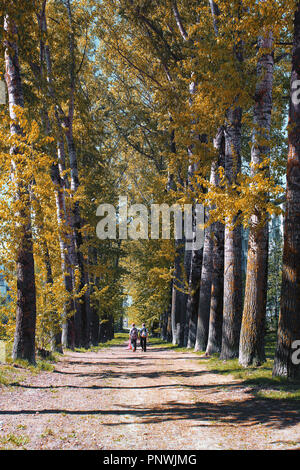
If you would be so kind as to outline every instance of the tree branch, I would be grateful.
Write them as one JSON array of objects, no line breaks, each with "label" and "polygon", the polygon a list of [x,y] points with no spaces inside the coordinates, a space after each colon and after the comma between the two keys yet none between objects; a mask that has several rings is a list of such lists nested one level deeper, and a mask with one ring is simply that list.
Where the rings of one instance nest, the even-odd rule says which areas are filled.
[{"label": "tree branch", "polygon": [[178,9],[176,0],[172,0],[172,8],[177,25],[183,39],[186,41],[190,38],[189,37],[183,25]]}]

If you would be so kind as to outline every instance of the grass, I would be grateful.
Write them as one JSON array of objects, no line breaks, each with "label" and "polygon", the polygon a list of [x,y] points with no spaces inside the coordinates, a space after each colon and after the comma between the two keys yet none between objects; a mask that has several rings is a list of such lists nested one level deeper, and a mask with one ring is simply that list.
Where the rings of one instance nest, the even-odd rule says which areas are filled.
[{"label": "grass", "polygon": [[157,346],[163,349],[174,349],[178,350],[179,348],[171,343],[165,341],[159,338],[153,337],[149,337],[148,340],[148,344],[150,344],[152,346]]},{"label": "grass", "polygon": [[54,369],[54,365],[44,360],[38,360],[35,366],[24,360],[15,360],[15,361],[8,359],[8,364],[0,365],[0,385],[7,386],[17,386],[21,383],[24,378],[23,372],[28,371],[33,374],[37,374],[41,371],[48,371],[52,372]]},{"label": "grass", "polygon": [[[20,371],[16,371],[16,370],[13,366],[7,365],[0,365],[0,385],[8,386],[17,385],[19,384],[20,378]],[[17,382],[16,378],[17,379],[19,380]]]},{"label": "grass", "polygon": [[21,447],[24,448],[24,447],[29,441],[29,437],[26,435],[18,435],[11,433],[6,436],[3,437],[0,441],[0,449],[7,449],[7,445],[11,448]]},{"label": "grass", "polygon": [[0,364],[0,385],[9,386],[18,386],[19,384],[24,378],[21,371],[28,371],[33,374],[37,374],[41,371],[47,371],[52,372],[54,369],[54,364],[57,360],[59,355],[58,353],[51,353],[47,359],[43,359],[36,355],[36,364],[34,365],[25,360],[19,360],[21,359],[14,360],[11,358],[12,346],[9,342],[8,344],[7,351],[6,364]]},{"label": "grass", "polygon": [[238,363],[238,359],[233,359],[225,361],[222,361],[215,355],[207,359],[203,359],[209,370],[214,373],[225,374],[230,374],[235,378],[241,380],[244,385],[253,386],[253,391],[257,397],[276,400],[288,399],[289,400],[300,400],[300,381],[290,381],[282,377],[272,377],[273,361],[276,343],[274,334],[269,333],[266,337],[266,362],[257,367],[250,367],[244,368]]},{"label": "grass", "polygon": [[45,438],[50,436],[54,436],[55,435],[54,431],[50,428],[46,428],[42,434],[41,433],[41,438]]},{"label": "grass", "polygon": [[42,359],[37,356],[36,359],[36,365],[32,364],[26,360],[24,360],[18,359],[14,360],[11,358],[7,358],[7,363],[15,367],[17,367],[29,370],[31,373],[36,374],[40,372],[41,371],[48,371],[50,372],[54,370],[54,365],[57,361],[57,357],[58,357],[57,353],[53,354],[51,352],[51,355],[46,359]]}]

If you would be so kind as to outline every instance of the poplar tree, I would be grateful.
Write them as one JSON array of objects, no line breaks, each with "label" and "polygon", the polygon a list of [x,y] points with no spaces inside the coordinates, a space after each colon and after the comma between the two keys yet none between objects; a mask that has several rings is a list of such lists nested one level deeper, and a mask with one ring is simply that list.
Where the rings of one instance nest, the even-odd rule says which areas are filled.
[{"label": "poplar tree", "polygon": [[284,231],[283,264],[281,299],[281,306],[279,320],[277,344],[273,372],[273,376],[284,376],[290,379],[294,379],[300,377],[300,365],[293,358],[293,354],[299,346],[300,328],[300,298],[299,294],[300,278],[300,195],[300,188],[299,184],[300,174],[300,104],[296,91],[299,86],[300,74],[299,64],[300,44],[300,2],[297,2],[294,20],[294,31],[292,57],[292,70],[291,75],[288,132],[288,150],[287,173],[286,206],[285,214]]}]

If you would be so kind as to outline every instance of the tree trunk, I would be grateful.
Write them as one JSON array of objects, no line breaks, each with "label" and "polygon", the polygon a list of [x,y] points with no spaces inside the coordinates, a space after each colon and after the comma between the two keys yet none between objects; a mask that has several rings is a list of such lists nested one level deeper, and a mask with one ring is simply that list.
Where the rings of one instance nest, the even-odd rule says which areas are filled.
[{"label": "tree trunk", "polygon": [[[196,341],[196,336],[198,317],[199,298],[200,282],[202,266],[203,248],[199,249],[193,249],[190,255],[190,262],[187,279],[189,287],[189,293],[186,300],[186,314],[184,330],[184,340],[183,344],[189,348],[194,348]],[[184,27],[178,8],[176,0],[172,0],[171,4],[175,20],[179,31],[184,41],[192,41]],[[194,181],[193,180],[196,172],[201,164],[197,163],[192,163],[192,159],[190,158],[190,163],[188,171],[188,184],[191,190],[193,190]],[[190,97],[190,105],[193,101],[193,95],[195,94],[197,86],[196,82],[192,79],[189,87]],[[207,136],[203,135],[199,136],[192,132],[192,136],[198,140],[199,138],[201,142],[207,142]],[[188,153],[190,157],[192,156],[193,152],[193,144],[191,144],[188,149]],[[195,218],[193,215],[193,230],[195,233]],[[194,124],[195,120],[193,119],[192,123]],[[193,77],[193,72],[190,76]]]},{"label": "tree trunk", "polygon": [[[203,252],[203,256],[199,294],[199,303],[197,317],[197,327],[196,334],[195,351],[205,351],[207,346],[209,327],[210,300],[211,292],[212,270],[212,263],[213,241],[211,235],[211,229],[210,226],[205,229],[205,234]],[[205,212],[205,222],[208,222],[208,208]]]},{"label": "tree trunk", "polygon": [[281,301],[281,307],[279,319],[278,334],[273,373],[274,376],[284,376],[290,379],[300,378],[300,363],[293,358],[293,354],[296,350],[293,346],[293,342],[300,339],[300,104],[295,91],[298,87],[300,76],[300,2],[298,2],[294,22],[294,35],[292,59],[291,94],[289,113],[289,133],[288,138],[289,148],[287,170],[287,183],[283,259],[283,267]]},{"label": "tree trunk", "polygon": [[161,317],[161,339],[164,341],[168,341],[168,326],[170,313],[171,309],[171,304],[163,313]]},{"label": "tree trunk", "polygon": [[[182,345],[184,338],[184,324],[186,313],[186,307],[187,295],[183,292],[184,288],[184,256],[185,248],[184,243],[185,241],[183,237],[181,240],[175,240],[174,277],[172,281],[171,319],[172,343],[174,345]],[[176,186],[173,175],[169,173],[166,190],[168,191],[172,189],[176,191]],[[172,153],[176,154],[175,133],[173,129],[170,134],[170,149]],[[179,184],[181,184],[180,180]]]},{"label": "tree trunk", "polygon": [[211,289],[210,317],[209,322],[209,331],[208,342],[206,350],[206,354],[209,355],[221,352],[222,338],[223,309],[224,289],[224,224],[217,222],[211,227],[214,232],[213,239],[213,271]]},{"label": "tree trunk", "polygon": [[[37,206],[37,214],[35,214],[36,224],[38,230],[40,234],[41,243],[42,251],[42,255],[46,272],[46,283],[53,288],[53,278],[51,262],[50,255],[47,242],[43,237],[44,223],[44,217],[42,212],[42,208],[36,198],[35,198],[33,190],[31,190],[32,198],[34,198],[36,202]],[[60,322],[58,318],[57,311],[53,308],[50,313],[51,317],[51,332],[50,343],[51,351],[54,352],[63,353],[62,344],[62,335],[61,326]],[[53,306],[53,299],[50,299],[50,301]],[[40,217],[41,222],[37,222]]]},{"label": "tree trunk", "polygon": [[[181,327],[182,335],[182,339],[181,343],[183,347],[186,347],[188,342],[189,330],[189,319],[187,310],[187,306],[189,295],[185,293],[185,305],[184,314],[181,319],[182,322]],[[190,274],[192,269],[192,250],[185,250],[184,257],[184,272],[185,286],[185,290],[187,290],[187,287],[189,283]]]},{"label": "tree trunk", "polygon": [[[77,156],[73,133],[73,123],[75,103],[74,104],[76,75],[75,52],[75,44],[72,14],[70,0],[67,0],[66,3],[69,21],[69,43],[70,65],[69,75],[70,79],[69,90],[69,107],[68,116],[64,119],[70,164],[71,182],[71,190],[74,195],[77,191],[80,183],[79,182]],[[81,296],[77,304],[74,321],[75,323],[75,342],[76,346],[81,346],[88,347],[88,337],[89,305],[88,295],[84,292]],[[80,280],[80,291],[82,291],[88,283],[88,274],[85,269],[84,258],[81,250],[83,242],[82,232],[81,234],[82,224],[80,213],[79,201],[75,201],[73,205],[73,212],[72,223],[75,236],[76,250]]]},{"label": "tree trunk", "polygon": [[[74,299],[75,287],[75,278],[74,269],[80,265],[76,248],[76,240],[74,230],[75,224],[73,220],[74,216],[70,213],[66,203],[67,192],[70,188],[66,168],[66,162],[63,126],[69,120],[65,116],[63,111],[59,105],[53,84],[51,53],[47,38],[47,23],[45,10],[46,2],[44,0],[40,15],[38,16],[41,32],[41,58],[45,58],[47,76],[48,92],[52,100],[55,107],[55,117],[57,128],[57,147],[58,163],[53,165],[51,171],[51,176],[55,186],[55,190],[58,219],[62,232],[62,236],[60,240],[62,261],[62,266],[65,282],[65,286],[70,295],[70,302],[65,305],[65,320],[63,326],[62,342],[64,347],[68,347],[72,349],[76,346],[81,346],[81,340],[77,338],[81,336],[81,327],[82,303]],[[73,114],[73,98],[71,95],[70,106]],[[68,139],[68,148],[72,150],[72,144]],[[82,286],[82,280],[85,276],[80,269],[81,281]],[[77,335],[75,331],[75,318],[76,316]],[[70,315],[71,310],[75,316]]]},{"label": "tree trunk", "polygon": [[[97,346],[100,340],[99,338],[100,326],[100,321],[99,316],[97,312],[97,307],[99,307],[99,300],[96,304],[94,300],[91,305],[90,331],[90,342],[93,346]],[[89,264],[92,266],[96,266],[98,261],[98,255],[96,247],[89,247]],[[93,295],[94,286],[99,287],[99,278],[95,274],[92,276],[91,293]]]},{"label": "tree trunk", "polygon": [[199,302],[199,296],[201,275],[202,265],[203,252],[203,248],[197,250],[193,250],[192,255],[191,264],[191,268],[189,280],[189,294],[187,302],[187,311],[188,333],[187,348],[194,348],[196,340],[197,323]]},{"label": "tree trunk", "polygon": [[[189,293],[187,297],[186,318],[186,329],[184,345],[190,348],[194,348],[196,341],[196,337],[198,316],[199,300],[200,286],[203,252],[203,247],[199,248],[192,247],[190,267],[188,275]],[[199,162],[189,164],[188,177],[188,182],[191,191],[196,191],[200,189],[197,184],[195,188],[195,176],[197,171],[200,166]],[[193,219],[193,237],[192,242],[194,243],[196,239],[197,229],[197,223],[195,211],[195,207],[194,206]],[[200,140],[201,143],[207,143],[207,135],[203,134],[204,135],[197,136],[197,140]],[[195,92],[196,84],[193,82],[190,87],[190,92],[192,96]],[[191,145],[189,149],[189,155],[192,156],[193,145]]]},{"label": "tree trunk", "polygon": [[[62,332],[60,323],[58,320],[57,311],[53,310],[51,312],[51,336],[50,341],[51,351],[54,352],[63,353],[62,344]],[[44,260],[46,271],[46,283],[53,287],[53,279],[51,263],[50,256],[46,240],[43,244],[44,244]]]},{"label": "tree trunk", "polygon": [[[253,364],[258,365],[265,361],[264,341],[267,294],[268,248],[268,224],[266,220],[266,214],[258,208],[251,218],[250,225],[245,297],[240,342],[239,360],[240,364],[246,367]],[[259,37],[259,48],[268,52],[260,56],[257,69],[258,75],[258,82],[256,88],[254,111],[254,120],[253,143],[251,151],[251,161],[253,165],[253,175],[260,171],[265,173],[265,169],[258,169],[257,167],[269,153],[269,149],[265,143],[269,138],[271,123],[273,75],[274,64],[273,51],[273,38],[270,32],[265,38]],[[266,198],[267,194],[261,197]]]},{"label": "tree trunk", "polygon": [[64,306],[64,318],[62,328],[62,344],[64,348],[68,347],[74,350],[75,344],[74,323],[72,318],[75,308],[73,285],[74,275],[72,269],[69,253],[68,236],[66,232],[67,223],[66,222],[66,211],[63,182],[60,177],[58,165],[54,162],[51,169],[51,178],[54,185],[56,203],[57,217],[59,229],[59,240],[61,256],[61,263],[64,280],[65,289],[69,296],[69,298]]},{"label": "tree trunk", "polygon": [[167,313],[167,318],[166,335],[166,339],[168,342],[172,342],[172,320],[171,322],[172,316],[171,317],[172,311],[172,281],[171,284],[171,291],[170,302]]},{"label": "tree trunk", "polygon": [[[242,252],[241,225],[236,225],[236,218],[230,223],[228,222],[225,227],[224,246],[224,297],[223,316],[222,339],[221,359],[225,360],[237,357],[239,352],[239,341],[242,313],[242,264],[241,266]],[[225,127],[225,174],[229,184],[234,184],[237,176],[241,168],[241,158],[240,154],[241,142],[241,122],[242,112],[240,108],[230,109],[227,113],[227,121]]]},{"label": "tree trunk", "polygon": [[[34,263],[29,190],[23,185],[19,174],[19,170],[16,166],[13,160],[13,155],[18,155],[18,150],[15,146],[11,148],[13,173],[12,176],[16,184],[17,194],[17,200],[23,198],[22,203],[22,207],[17,215],[18,223],[18,231],[16,267],[17,275],[17,300],[16,325],[12,357],[15,359],[23,359],[27,360],[31,363],[35,364],[35,339],[36,317],[36,297]],[[16,42],[17,34],[17,29],[15,23],[10,17],[6,16],[4,24],[5,37],[5,67],[6,71],[5,78],[8,91],[9,107],[10,117],[12,121],[10,128],[11,135],[17,135],[22,136],[22,129],[18,126],[14,106],[24,107],[24,101],[19,62],[18,53],[18,47]],[[27,205],[24,200],[25,196],[27,199]]]},{"label": "tree trunk", "polygon": [[[213,240],[213,259],[212,263],[213,267],[212,278],[209,329],[208,343],[206,350],[206,355],[210,355],[216,353],[220,353],[221,349],[222,341],[223,304],[224,284],[224,225],[220,222],[216,221],[211,225],[211,229]],[[212,166],[212,182],[217,188],[220,184],[219,167],[224,167],[225,153],[225,148],[224,129],[221,127],[215,140],[215,146],[219,151],[219,158]]]},{"label": "tree trunk", "polygon": [[95,309],[96,308],[91,308],[91,318],[90,337],[90,341],[91,345],[96,346],[98,345],[99,341],[99,317]]},{"label": "tree trunk", "polygon": [[172,287],[172,308],[171,312],[172,326],[172,341],[173,345],[183,345],[184,325],[185,323],[183,319],[185,317],[187,296],[184,292],[185,287],[183,282],[184,274],[184,240],[176,240],[175,243],[176,249],[174,266],[174,277]]}]

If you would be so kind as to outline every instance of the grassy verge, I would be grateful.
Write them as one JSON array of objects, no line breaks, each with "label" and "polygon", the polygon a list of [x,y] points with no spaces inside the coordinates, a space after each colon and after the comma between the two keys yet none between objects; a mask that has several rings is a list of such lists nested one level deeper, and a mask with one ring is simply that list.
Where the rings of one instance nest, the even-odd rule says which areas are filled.
[{"label": "grassy verge", "polygon": [[217,355],[207,359],[203,359],[209,370],[214,373],[225,374],[230,374],[235,378],[241,380],[244,385],[248,385],[253,387],[253,392],[259,397],[269,399],[278,399],[300,400],[300,381],[288,381],[287,379],[279,377],[272,377],[272,373],[276,340],[274,334],[268,334],[266,337],[266,361],[261,366],[244,368],[238,363],[238,359],[235,359],[224,361],[219,360]]},{"label": "grassy verge", "polygon": [[36,359],[36,364],[34,365],[30,363],[26,360],[22,360],[18,359],[17,360],[7,359],[7,363],[15,367],[26,369],[33,373],[38,373],[41,371],[50,371],[50,372],[54,370],[54,365],[57,361],[57,356],[59,356],[55,353],[56,354],[52,354],[46,359],[40,359],[38,356]]},{"label": "grassy verge", "polygon": [[50,371],[50,372],[54,370],[54,365],[57,361],[59,354],[57,353],[51,353],[47,359],[41,359],[37,353],[36,356],[36,364],[34,365],[25,360],[14,360],[11,358],[12,346],[11,344],[7,344],[7,355],[5,364],[0,364],[0,385],[9,386],[18,385],[24,378],[24,372],[28,371],[33,374],[37,374],[41,371]]},{"label": "grassy verge", "polygon": [[16,370],[13,366],[4,365],[0,365],[0,385],[6,386],[10,386],[19,384],[20,380],[22,380],[23,375],[22,377],[21,371]]},{"label": "grassy verge", "polygon": [[149,337],[148,340],[148,344],[154,347],[154,348],[157,347],[165,349],[174,349],[178,350],[179,348],[171,343],[164,341],[159,338],[153,337]]}]

